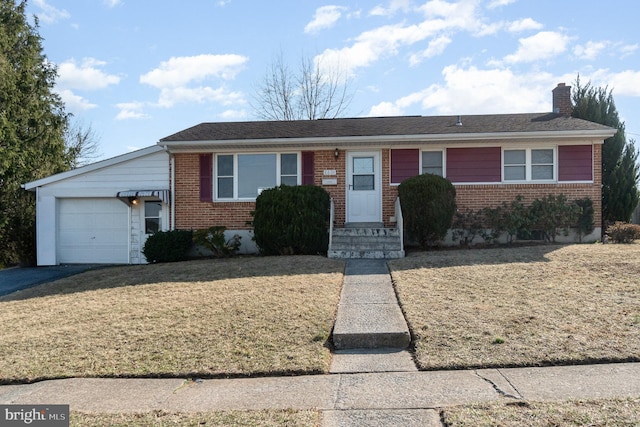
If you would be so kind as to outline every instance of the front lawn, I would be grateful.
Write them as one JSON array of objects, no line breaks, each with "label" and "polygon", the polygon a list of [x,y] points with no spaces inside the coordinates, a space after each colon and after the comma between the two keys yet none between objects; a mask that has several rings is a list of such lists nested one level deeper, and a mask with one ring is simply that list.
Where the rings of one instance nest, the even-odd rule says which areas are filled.
[{"label": "front lawn", "polygon": [[222,411],[199,413],[171,413],[163,411],[156,411],[148,413],[134,414],[97,414],[71,413],[70,426],[75,427],[140,427],[153,426],[157,427],[168,426],[201,426],[199,425],[234,427],[266,427],[276,426],[299,427],[314,427],[319,424],[319,411],[266,410],[262,411]]},{"label": "front lawn", "polygon": [[0,383],[27,382],[48,378],[79,377],[205,377],[328,372],[331,354],[326,344],[332,329],[340,293],[344,263],[317,256],[293,257],[244,257],[151,265],[114,267],[91,271],[0,298]]},{"label": "front lawn", "polygon": [[501,402],[471,405],[447,408],[442,411],[441,418],[447,427],[474,427],[489,426],[518,427],[522,426],[535,427],[573,427],[577,426],[592,427],[597,426],[620,427],[628,427],[640,425],[640,399],[634,398],[625,399],[610,399],[575,401],[549,402]]},{"label": "front lawn", "polygon": [[535,366],[541,365],[587,363],[606,361],[640,361],[640,244],[622,245],[591,244],[587,245],[543,245],[539,246],[421,252],[389,263],[400,301],[414,336],[417,362],[420,369],[449,369],[479,367]]}]

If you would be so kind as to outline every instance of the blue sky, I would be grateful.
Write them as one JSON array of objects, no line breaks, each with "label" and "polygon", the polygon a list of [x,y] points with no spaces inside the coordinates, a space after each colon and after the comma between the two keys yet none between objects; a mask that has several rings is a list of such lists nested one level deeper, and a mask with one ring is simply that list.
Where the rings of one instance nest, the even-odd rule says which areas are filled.
[{"label": "blue sky", "polygon": [[202,122],[257,120],[250,101],[268,69],[280,52],[292,69],[304,58],[320,58],[322,64],[340,68],[349,79],[348,85],[355,95],[346,116],[431,115],[539,112],[551,111],[551,91],[560,81],[571,85],[579,73],[582,81],[612,89],[619,115],[626,123],[627,137],[640,140],[640,34],[637,29],[636,3],[629,0],[596,1],[592,0],[448,0],[325,1],[309,0],[190,0],[181,2],[150,0],[29,0],[28,12],[38,16],[45,55],[59,67],[56,89],[77,121],[92,128],[99,139],[99,150],[103,159],[157,143],[159,139]]}]

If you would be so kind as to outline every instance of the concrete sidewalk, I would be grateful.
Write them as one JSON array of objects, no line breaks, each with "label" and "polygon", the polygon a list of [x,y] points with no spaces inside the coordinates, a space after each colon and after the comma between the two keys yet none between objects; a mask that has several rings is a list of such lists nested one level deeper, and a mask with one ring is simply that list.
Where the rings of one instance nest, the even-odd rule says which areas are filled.
[{"label": "concrete sidewalk", "polygon": [[308,376],[202,380],[166,379],[69,379],[45,381],[33,384],[0,386],[0,404],[69,404],[72,410],[103,413],[134,413],[158,410],[181,412],[196,412],[220,410],[301,409],[317,409],[323,412],[323,427],[345,425],[411,425],[440,426],[437,408],[476,402],[524,399],[534,401],[628,397],[640,397],[640,363],[534,368],[486,369],[480,370],[312,375]]}]

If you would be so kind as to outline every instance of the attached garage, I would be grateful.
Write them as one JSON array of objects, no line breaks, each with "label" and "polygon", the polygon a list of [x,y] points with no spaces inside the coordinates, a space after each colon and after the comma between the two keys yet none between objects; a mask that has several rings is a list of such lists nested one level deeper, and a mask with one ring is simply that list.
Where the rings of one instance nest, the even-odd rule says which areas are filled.
[{"label": "attached garage", "polygon": [[[159,145],[143,149],[29,183],[24,185],[24,189],[36,192],[36,232],[37,262],[39,266],[66,264],[137,264],[146,262],[142,250],[147,237],[156,230],[169,230],[171,208],[169,175],[170,167],[169,155]],[[150,228],[145,225],[150,221],[156,226]]]},{"label": "attached garage", "polygon": [[126,204],[117,199],[100,199],[96,198],[78,199],[58,199],[57,204],[58,232],[56,252],[59,264],[100,263],[128,263],[129,231],[129,210]]}]

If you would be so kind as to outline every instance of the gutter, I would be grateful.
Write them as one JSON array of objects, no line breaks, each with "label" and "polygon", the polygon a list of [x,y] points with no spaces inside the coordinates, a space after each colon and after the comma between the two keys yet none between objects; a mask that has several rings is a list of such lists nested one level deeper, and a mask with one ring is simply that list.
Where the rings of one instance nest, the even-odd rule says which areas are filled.
[{"label": "gutter", "polygon": [[462,133],[452,134],[383,135],[363,136],[292,138],[244,139],[179,141],[161,141],[165,150],[169,152],[193,149],[220,147],[228,148],[247,147],[284,147],[304,145],[322,146],[349,145],[373,145],[377,144],[400,145],[409,143],[460,142],[465,142],[489,140],[493,141],[498,140],[564,139],[592,139],[599,143],[614,135],[615,130],[603,130],[549,131],[525,132]]}]

